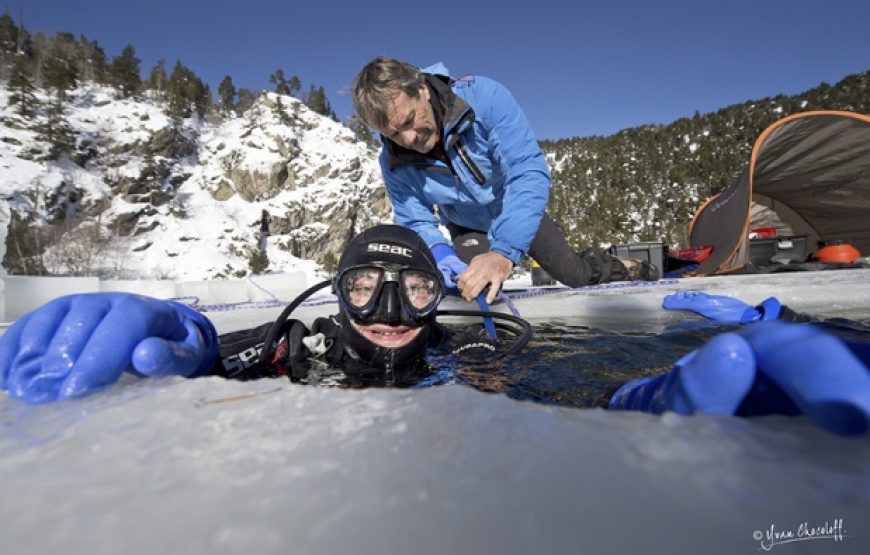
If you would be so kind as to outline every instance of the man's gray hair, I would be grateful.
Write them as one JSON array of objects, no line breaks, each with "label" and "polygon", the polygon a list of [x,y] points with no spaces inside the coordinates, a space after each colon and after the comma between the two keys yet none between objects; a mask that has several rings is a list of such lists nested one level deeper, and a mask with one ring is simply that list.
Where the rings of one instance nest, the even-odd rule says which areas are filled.
[{"label": "man's gray hair", "polygon": [[387,111],[387,105],[399,92],[403,92],[412,98],[419,98],[419,85],[424,82],[424,76],[419,69],[411,65],[392,58],[384,57],[378,57],[369,62],[359,73],[354,80],[352,87],[353,106],[359,116],[369,125],[378,129],[383,129],[388,124]]}]

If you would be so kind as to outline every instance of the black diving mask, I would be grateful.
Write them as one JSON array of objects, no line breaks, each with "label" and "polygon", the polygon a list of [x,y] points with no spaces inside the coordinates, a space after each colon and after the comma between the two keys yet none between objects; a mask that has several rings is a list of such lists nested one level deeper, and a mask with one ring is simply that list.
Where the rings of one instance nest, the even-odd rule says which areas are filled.
[{"label": "black diving mask", "polygon": [[359,322],[366,323],[375,322],[394,323],[411,321],[418,323],[434,312],[443,297],[443,290],[440,279],[432,273],[417,269],[401,268],[391,265],[369,264],[347,268],[335,277],[334,290],[342,307]]}]

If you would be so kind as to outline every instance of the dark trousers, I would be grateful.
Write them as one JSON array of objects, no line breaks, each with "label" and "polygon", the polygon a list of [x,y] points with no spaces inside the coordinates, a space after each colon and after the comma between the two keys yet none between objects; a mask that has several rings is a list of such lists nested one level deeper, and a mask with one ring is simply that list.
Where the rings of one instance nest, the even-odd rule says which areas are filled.
[{"label": "dark trousers", "polygon": [[[593,249],[588,249],[576,254],[567,241],[563,232],[548,214],[544,213],[537,232],[530,246],[528,254],[554,279],[570,287],[624,280],[628,278],[628,274],[622,263],[614,257]],[[486,232],[470,229],[450,222],[447,226],[454,244],[454,248],[461,259],[467,263],[476,255],[488,252],[490,247]]]}]

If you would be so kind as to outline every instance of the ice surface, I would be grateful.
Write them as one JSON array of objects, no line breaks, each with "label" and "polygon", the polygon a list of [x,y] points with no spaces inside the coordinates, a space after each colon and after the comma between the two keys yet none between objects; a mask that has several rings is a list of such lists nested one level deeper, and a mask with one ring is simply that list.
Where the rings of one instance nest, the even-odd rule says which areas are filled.
[{"label": "ice surface", "polygon": [[754,553],[761,549],[753,531],[796,529],[805,521],[814,526],[841,519],[847,536],[776,547],[784,553],[866,553],[870,540],[870,440],[844,439],[824,432],[803,419],[656,416],[543,406],[454,385],[418,390],[344,390],[289,384],[282,380],[235,382],[215,378],[144,380],[126,377],[123,383],[95,397],[47,406],[30,406],[0,398],[0,533],[5,554],[283,553],[415,553]]},{"label": "ice surface", "polygon": [[[870,548],[870,439],[837,437],[819,429],[805,419],[658,416],[556,407],[518,401],[455,384],[412,390],[345,390],[290,384],[282,380],[235,382],[216,378],[147,380],[126,376],[114,388],[83,400],[34,407],[0,396],[0,530],[3,554],[293,553],[322,554],[581,553],[754,553],[771,546],[765,535],[772,530],[797,533],[803,523],[813,527],[841,520],[845,536],[774,545],[779,553],[867,553]],[[249,327],[275,318],[281,307],[209,313],[222,331]],[[598,292],[564,298],[545,310],[605,306],[621,306],[621,296]],[[807,292],[826,295],[822,277],[811,277],[803,285],[776,289],[780,294],[811,305]],[[771,294],[771,276],[756,276],[737,291],[747,296]],[[633,307],[644,306],[670,286],[666,284],[631,293]],[[851,292],[841,282],[831,296],[852,295],[862,307],[861,274],[852,274]],[[834,280],[850,272],[833,272],[823,279]],[[520,300],[533,313],[542,306]]]},{"label": "ice surface", "polygon": [[11,322],[33,309],[53,299],[67,294],[100,291],[100,280],[95,277],[65,277],[3,276],[4,286],[2,293],[5,297],[4,322]]}]

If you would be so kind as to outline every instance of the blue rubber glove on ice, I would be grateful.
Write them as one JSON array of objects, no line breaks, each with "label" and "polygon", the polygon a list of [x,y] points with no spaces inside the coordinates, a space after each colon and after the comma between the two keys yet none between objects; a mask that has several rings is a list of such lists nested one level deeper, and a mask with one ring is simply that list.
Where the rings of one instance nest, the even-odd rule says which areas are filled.
[{"label": "blue rubber glove on ice", "polygon": [[437,265],[444,278],[445,288],[450,289],[452,293],[458,293],[455,279],[464,272],[468,265],[463,262],[451,246],[442,243],[434,245],[431,250],[436,260]]},{"label": "blue rubber glove on ice", "polygon": [[663,300],[663,308],[670,310],[684,310],[696,313],[716,322],[729,323],[746,323],[760,321],[776,320],[781,310],[781,303],[774,297],[770,297],[757,306],[752,306],[736,298],[719,295],[713,295],[698,291],[682,291],[666,296]]},{"label": "blue rubber glove on ice", "polygon": [[865,344],[845,342],[811,325],[773,322],[750,326],[735,333],[721,334],[699,349],[684,357],[666,374],[632,381],[622,386],[611,399],[609,408],[657,413],[672,411],[684,414],[699,412],[752,416],[770,414],[805,414],[818,425],[832,432],[845,435],[866,434],[870,429],[870,351]]},{"label": "blue rubber glove on ice", "polygon": [[21,317],[0,338],[0,389],[8,389],[10,397],[33,403],[47,402],[83,396],[115,383],[125,370],[154,378],[169,375],[193,376],[206,373],[217,355],[219,348],[217,332],[209,319],[181,304],[128,293],[95,293],[65,296],[54,300]]}]

